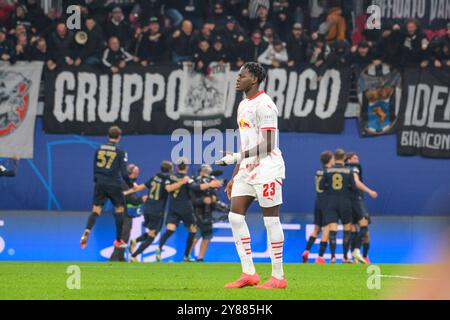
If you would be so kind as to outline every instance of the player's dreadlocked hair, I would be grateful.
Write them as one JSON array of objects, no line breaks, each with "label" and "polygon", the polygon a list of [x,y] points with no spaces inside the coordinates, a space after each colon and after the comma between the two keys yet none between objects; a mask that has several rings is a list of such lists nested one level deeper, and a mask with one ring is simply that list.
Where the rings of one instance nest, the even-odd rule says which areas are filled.
[{"label": "player's dreadlocked hair", "polygon": [[258,84],[262,82],[266,79],[267,74],[266,71],[262,65],[256,62],[248,62],[246,63],[242,66],[258,79]]}]

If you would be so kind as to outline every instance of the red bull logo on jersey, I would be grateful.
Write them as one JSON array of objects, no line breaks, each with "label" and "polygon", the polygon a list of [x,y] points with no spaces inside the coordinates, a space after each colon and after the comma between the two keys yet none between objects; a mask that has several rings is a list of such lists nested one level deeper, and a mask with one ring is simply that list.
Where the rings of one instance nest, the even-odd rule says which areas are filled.
[{"label": "red bull logo on jersey", "polygon": [[246,128],[250,128],[250,123],[245,121],[244,118],[241,118],[240,122],[239,120],[239,126],[240,130],[244,130]]}]

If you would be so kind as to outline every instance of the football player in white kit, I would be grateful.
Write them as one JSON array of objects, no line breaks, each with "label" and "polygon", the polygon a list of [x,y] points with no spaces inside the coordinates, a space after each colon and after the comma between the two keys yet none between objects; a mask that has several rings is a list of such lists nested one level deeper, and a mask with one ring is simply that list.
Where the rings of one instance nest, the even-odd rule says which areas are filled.
[{"label": "football player in white kit", "polygon": [[247,98],[242,101],[238,107],[237,118],[240,133],[241,151],[237,153],[226,152],[225,156],[215,164],[229,165],[236,164],[232,177],[226,188],[226,192],[231,200],[231,210],[229,214],[229,221],[231,225],[237,251],[241,261],[243,273],[239,279],[226,285],[225,288],[239,288],[257,285],[260,279],[254,268],[251,250],[251,239],[245,216],[250,205],[256,198],[262,210],[270,248],[270,255],[272,263],[272,277],[266,282],[256,288],[266,289],[285,288],[287,284],[283,270],[282,261],[284,236],[279,217],[279,208],[282,202],[282,183],[285,176],[285,167],[281,152],[277,146],[278,124],[278,109],[270,97],[258,88],[266,77],[265,69],[259,64],[252,61],[241,66],[236,84],[236,90],[244,92]]}]

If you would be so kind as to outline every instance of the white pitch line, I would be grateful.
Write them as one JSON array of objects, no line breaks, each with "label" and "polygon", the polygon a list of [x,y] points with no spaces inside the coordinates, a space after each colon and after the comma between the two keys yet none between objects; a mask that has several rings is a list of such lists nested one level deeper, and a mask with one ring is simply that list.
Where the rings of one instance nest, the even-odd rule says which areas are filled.
[{"label": "white pitch line", "polygon": [[408,276],[394,275],[376,275],[377,277],[392,278],[406,279],[411,280],[437,280],[435,279],[431,279],[415,277]]}]

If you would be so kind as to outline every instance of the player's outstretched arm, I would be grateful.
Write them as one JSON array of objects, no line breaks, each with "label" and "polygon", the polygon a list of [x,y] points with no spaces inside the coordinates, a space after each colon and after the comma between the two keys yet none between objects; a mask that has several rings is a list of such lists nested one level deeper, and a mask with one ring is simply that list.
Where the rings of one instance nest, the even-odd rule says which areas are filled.
[{"label": "player's outstretched arm", "polygon": [[165,186],[165,190],[170,193],[171,192],[175,191],[179,189],[185,184],[189,182],[190,179],[187,175],[180,180],[176,182]]},{"label": "player's outstretched arm", "polygon": [[125,191],[124,194],[126,196],[139,192],[145,189],[146,188],[145,184],[141,184],[139,185],[138,185]]},{"label": "player's outstretched arm", "polygon": [[368,194],[371,198],[376,199],[378,196],[377,192],[367,187],[359,178],[358,174],[354,173],[353,175],[356,187],[360,190]]},{"label": "player's outstretched arm", "polygon": [[274,150],[276,143],[276,130],[265,130],[261,132],[263,136],[263,141],[253,148],[239,153],[224,152],[227,154],[221,159],[217,161],[216,160],[216,164],[221,165],[228,165],[238,163],[243,159],[255,156],[262,156],[270,153]]}]

